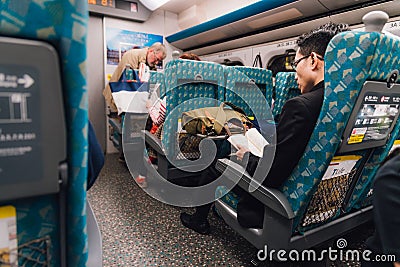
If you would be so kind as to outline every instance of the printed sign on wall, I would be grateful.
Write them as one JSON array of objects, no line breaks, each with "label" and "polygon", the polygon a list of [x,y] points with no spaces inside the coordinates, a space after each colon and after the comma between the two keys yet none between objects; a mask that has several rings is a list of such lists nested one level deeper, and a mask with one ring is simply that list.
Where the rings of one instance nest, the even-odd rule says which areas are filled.
[{"label": "printed sign on wall", "polygon": [[163,42],[163,36],[159,35],[131,31],[114,28],[106,27],[106,39],[107,61],[107,65],[118,65],[119,61],[125,52],[131,49],[135,49],[140,48],[151,46],[154,42]]}]

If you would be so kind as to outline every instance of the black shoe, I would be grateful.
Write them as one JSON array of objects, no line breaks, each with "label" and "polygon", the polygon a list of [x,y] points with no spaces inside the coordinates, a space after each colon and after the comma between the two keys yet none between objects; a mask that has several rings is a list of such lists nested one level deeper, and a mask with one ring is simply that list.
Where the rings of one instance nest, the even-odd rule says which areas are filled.
[{"label": "black shoe", "polygon": [[184,226],[197,232],[197,233],[204,234],[209,234],[210,232],[210,226],[207,220],[203,221],[197,221],[195,217],[184,212],[180,214],[180,219],[182,223]]}]

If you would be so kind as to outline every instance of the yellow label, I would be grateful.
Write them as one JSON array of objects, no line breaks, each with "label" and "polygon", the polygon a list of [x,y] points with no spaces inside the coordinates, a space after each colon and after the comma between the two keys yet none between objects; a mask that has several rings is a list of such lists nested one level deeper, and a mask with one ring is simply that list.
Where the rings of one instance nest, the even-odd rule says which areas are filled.
[{"label": "yellow label", "polygon": [[362,156],[356,155],[346,155],[344,156],[336,156],[332,158],[331,162],[338,162],[350,160],[357,160],[361,158],[362,158]]},{"label": "yellow label", "polygon": [[393,145],[400,145],[400,140],[395,140]]},{"label": "yellow label", "polygon": [[4,207],[0,207],[0,219],[12,217],[15,217],[16,215],[16,211],[15,207],[11,206],[2,206]]},{"label": "yellow label", "polygon": [[351,135],[348,141],[348,144],[361,143],[363,140],[365,135],[364,134],[361,134],[357,135]]}]

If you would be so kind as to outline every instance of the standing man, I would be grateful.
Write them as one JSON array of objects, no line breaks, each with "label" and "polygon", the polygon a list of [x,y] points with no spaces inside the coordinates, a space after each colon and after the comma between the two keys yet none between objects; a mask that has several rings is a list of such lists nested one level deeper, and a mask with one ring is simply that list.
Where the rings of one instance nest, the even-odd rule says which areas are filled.
[{"label": "standing man", "polygon": [[[132,69],[138,69],[140,64],[140,63],[144,63],[154,70],[156,65],[163,61],[166,57],[166,49],[164,45],[159,42],[155,42],[152,46],[139,49],[132,49],[126,52],[123,56],[113,74],[109,82],[114,82],[118,81],[126,65],[129,63]],[[113,99],[111,90],[109,84],[103,89],[103,96],[105,97],[106,103],[109,108],[111,113],[117,113],[117,108]]]}]

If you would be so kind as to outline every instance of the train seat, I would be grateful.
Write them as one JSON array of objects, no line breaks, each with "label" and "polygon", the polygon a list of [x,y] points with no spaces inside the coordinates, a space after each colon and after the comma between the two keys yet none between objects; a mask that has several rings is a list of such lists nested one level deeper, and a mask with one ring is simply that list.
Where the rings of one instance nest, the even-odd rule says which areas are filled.
[{"label": "train seat", "polygon": [[[360,119],[361,110],[366,107],[370,97],[377,96],[384,101],[389,97],[394,103],[399,91],[399,86],[387,81],[398,68],[398,59],[400,40],[393,36],[374,31],[367,32],[345,32],[334,37],[328,46],[325,56],[325,97],[318,121],[303,155],[298,164],[282,187],[278,190],[265,187],[261,185],[251,194],[265,204],[263,229],[249,229],[239,226],[235,209],[221,199],[216,201],[216,206],[226,223],[260,250],[267,244],[269,249],[294,249],[302,250],[315,246],[346,232],[371,219],[372,206],[345,213],[343,208],[349,195],[353,194],[354,185],[361,183],[362,177],[368,168],[378,168],[376,164],[372,167],[371,161],[376,153],[385,153],[382,158],[386,156],[398,133],[399,127],[398,114],[399,104],[388,105],[394,114],[393,122],[387,129],[385,137],[374,138],[372,133],[367,139],[368,133],[358,136],[359,132],[353,132]],[[332,179],[322,179],[334,156],[348,156],[356,158],[354,165],[348,175],[342,176],[333,175]],[[255,182],[239,165],[226,159],[218,160],[217,167],[227,176],[242,177],[238,185],[248,191],[250,182]],[[344,184],[344,186],[329,186],[329,181],[336,181],[336,184]],[[376,173],[375,169],[364,175],[371,177]],[[311,206],[315,203],[325,203],[325,206]],[[330,210],[332,202],[334,202],[334,209]],[[327,187],[320,186],[327,183]],[[322,201],[326,197],[329,201]]]},{"label": "train seat", "polygon": [[276,74],[275,91],[275,100],[272,111],[274,118],[277,118],[281,112],[283,106],[287,100],[293,97],[300,95],[301,93],[298,87],[297,83],[295,79],[295,72],[279,72]]},{"label": "train seat", "polygon": [[149,83],[152,84],[159,84],[159,89],[158,94],[160,98],[163,98],[166,94],[165,80],[164,73],[162,72],[155,71],[151,71],[150,74],[150,78]]},{"label": "train seat", "polygon": [[193,161],[189,161],[187,156],[181,153],[178,149],[177,136],[180,126],[179,120],[182,112],[198,108],[213,106],[218,106],[223,99],[224,95],[224,73],[222,65],[210,62],[176,59],[167,63],[164,71],[166,90],[166,120],[163,127],[161,143],[153,134],[146,132],[146,141],[157,153],[158,165],[157,172],[167,179],[179,179],[183,177],[191,176],[194,174],[183,170],[179,166],[189,166],[198,164],[197,158]]},{"label": "train seat", "polygon": [[346,200],[344,208],[347,213],[353,209],[360,209],[372,204],[372,196],[373,192],[372,188],[375,175],[379,167],[386,157],[396,148],[400,146],[400,131],[396,125],[392,132],[392,135],[395,135],[396,131],[398,134],[396,139],[389,142],[383,147],[374,151],[365,167],[365,169],[360,179],[354,187],[352,194],[350,194]]},{"label": "train seat", "polygon": [[258,114],[259,119],[265,119],[268,113],[271,113],[270,109],[272,98],[272,71],[260,68],[240,66],[224,66],[226,84],[225,85],[225,101],[229,102],[243,109],[246,115],[250,117],[255,117],[255,114]]},{"label": "train seat", "polygon": [[[0,206],[9,205],[16,207],[16,220],[18,247],[18,262],[10,265],[21,266],[86,266],[89,253],[86,214],[86,191],[88,147],[88,114],[86,70],[86,41],[88,14],[87,1],[56,0],[52,1],[20,1],[6,0],[1,2],[0,27],[2,54],[0,61],[1,83],[0,87],[2,106],[7,97],[11,96],[9,104],[16,109],[9,114],[2,109],[0,122],[3,134],[7,133],[15,137],[14,142],[6,144],[0,141],[2,169],[0,191]],[[3,154],[11,145],[15,151],[25,152],[12,156]],[[5,86],[4,78],[14,82],[12,86]],[[96,266],[101,266],[100,260]]]}]

